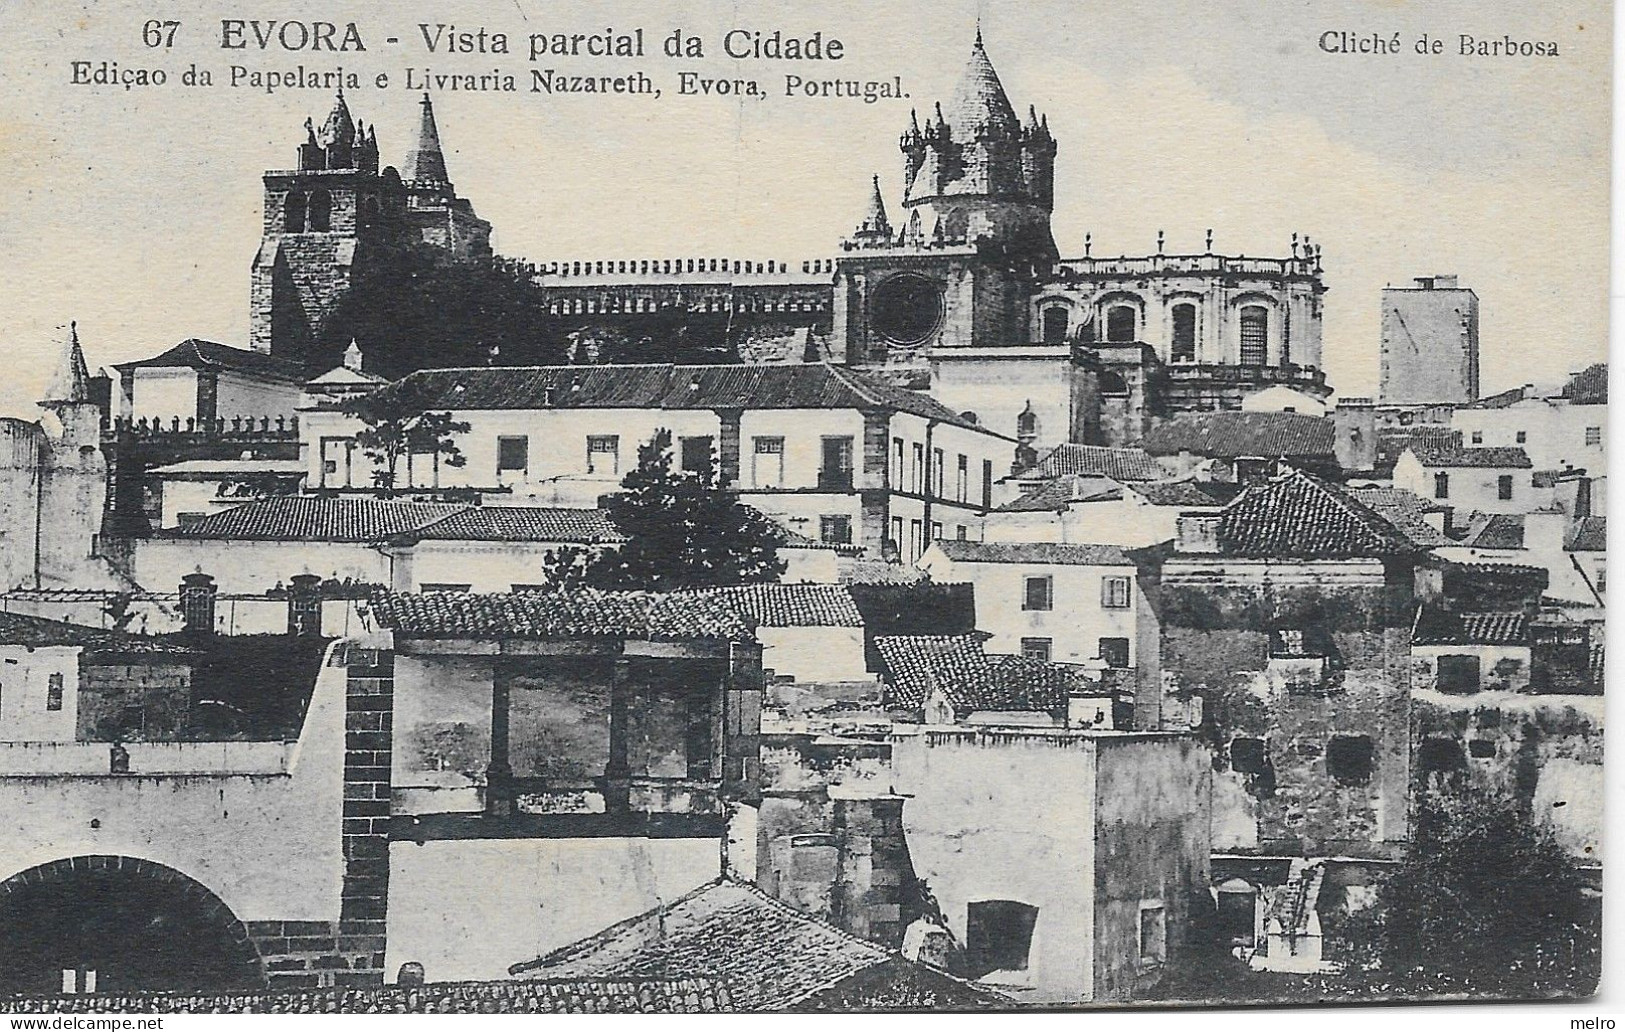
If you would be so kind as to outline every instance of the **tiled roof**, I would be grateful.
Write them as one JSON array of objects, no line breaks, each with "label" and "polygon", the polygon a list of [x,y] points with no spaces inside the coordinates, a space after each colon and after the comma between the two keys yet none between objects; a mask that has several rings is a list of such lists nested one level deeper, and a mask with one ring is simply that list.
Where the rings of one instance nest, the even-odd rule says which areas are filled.
[{"label": "tiled roof", "polygon": [[417,405],[454,411],[485,410],[533,410],[567,408],[631,408],[657,410],[714,409],[718,408],[767,409],[888,408],[962,426],[986,430],[925,394],[896,387],[876,377],[824,363],[772,365],[710,365],[638,364],[595,366],[480,367],[421,370],[380,390],[409,392]]},{"label": "tiled roof", "polygon": [[1573,374],[1562,389],[1562,397],[1575,404],[1606,404],[1608,400],[1608,367],[1606,363],[1597,363]]},{"label": "tiled roof", "polygon": [[1156,423],[1145,436],[1144,448],[1152,455],[1174,455],[1184,452],[1208,457],[1229,459],[1249,457],[1278,458],[1286,457],[1331,458],[1335,453],[1335,429],[1332,420],[1300,413],[1223,411],[1203,413],[1183,413]]},{"label": "tiled roof", "polygon": [[17,1013],[368,1014],[471,1013],[534,1013],[557,1014],[602,1013],[710,1013],[734,1010],[726,989],[714,980],[696,978],[514,980],[427,984],[416,988],[394,985],[278,991],[148,992],[144,991],[0,998],[0,1012]]},{"label": "tiled roof", "polygon": [[481,506],[467,508],[408,533],[407,537],[417,540],[607,543],[623,542],[628,539],[610,520],[604,510],[513,506]]},{"label": "tiled roof", "polygon": [[1565,536],[1565,550],[1570,551],[1599,552],[1606,551],[1607,544],[1606,533],[1606,517],[1589,516],[1578,519]]},{"label": "tiled roof", "polygon": [[963,562],[1103,566],[1130,566],[1135,565],[1121,546],[1107,544],[1034,542],[1001,542],[989,543],[943,539],[933,543],[950,561]]},{"label": "tiled roof", "polygon": [[1020,474],[1020,479],[1043,478],[1076,475],[1108,477],[1121,483],[1158,480],[1168,475],[1159,462],[1141,448],[1118,448],[1067,443],[1059,445],[1032,468]]},{"label": "tiled roof", "polygon": [[1103,477],[1066,475],[1042,484],[1035,490],[1026,492],[995,511],[1008,512],[1028,512],[1061,511],[1076,503],[1083,502],[1117,500],[1122,498],[1124,488],[1116,482]]},{"label": "tiled roof", "polygon": [[741,612],[758,626],[773,627],[862,627],[864,622],[849,590],[843,585],[817,584],[758,584],[712,589],[702,593],[723,601]]},{"label": "tiled roof", "polygon": [[1497,409],[1506,408],[1524,400],[1526,391],[1524,387],[1520,386],[1481,398],[1465,407],[1477,409]]},{"label": "tiled roof", "polygon": [[929,573],[917,567],[878,559],[856,558],[842,563],[838,575],[841,584],[914,584],[930,581]]},{"label": "tiled roof", "polygon": [[1132,484],[1127,487],[1155,506],[1186,508],[1218,507],[1229,503],[1241,492],[1241,486],[1232,482],[1182,479]]},{"label": "tiled roof", "polygon": [[1413,645],[1529,645],[1529,619],[1525,614],[1517,612],[1487,612],[1449,613],[1433,607],[1422,607],[1419,611],[1413,634]]},{"label": "tiled roof", "polygon": [[25,646],[30,648],[49,647],[81,647],[90,652],[116,654],[191,654],[194,650],[165,640],[117,631],[95,628],[20,614],[0,612],[0,644]]},{"label": "tiled roof", "polygon": [[1460,448],[1461,434],[1447,426],[1431,424],[1425,424],[1409,427],[1389,427],[1378,430],[1376,450],[1375,473],[1385,477],[1390,475],[1398,459],[1415,441],[1430,442],[1440,447],[1454,446]]},{"label": "tiled roof", "polygon": [[[734,1007],[743,1011],[795,1010],[816,996],[880,965],[901,960],[893,953],[805,914],[746,883],[726,878],[707,883],[665,905],[610,926],[591,936],[510,968],[510,974],[548,978],[698,978],[725,984]],[[995,996],[915,964],[907,967],[991,1002]]]},{"label": "tiled roof", "polygon": [[577,592],[529,592],[510,594],[435,593],[413,594],[379,593],[372,596],[367,606],[380,625],[401,637],[421,639],[447,638],[480,640],[612,638],[616,639],[754,641],[753,622],[728,601],[699,592],[675,593],[581,591]]},{"label": "tiled roof", "polygon": [[874,642],[885,669],[889,702],[910,709],[922,709],[934,691],[939,691],[958,715],[976,711],[1031,711],[1055,713],[1065,709],[1069,691],[1080,684],[1078,675],[1064,666],[1016,656],[986,654],[980,635],[926,636],[877,636]]},{"label": "tiled roof", "polygon": [[1410,442],[1410,451],[1425,468],[1532,468],[1532,462],[1523,448],[1515,446],[1473,447],[1461,447],[1457,444],[1417,438]]},{"label": "tiled roof", "polygon": [[1220,551],[1231,555],[1255,557],[1332,558],[1375,557],[1424,551],[1384,517],[1342,490],[1300,470],[1291,470],[1264,483],[1248,488],[1221,512],[1219,527]]},{"label": "tiled roof", "polygon": [[1477,514],[1470,520],[1467,532],[1461,543],[1464,547],[1505,550],[1525,548],[1524,520],[1522,514]]},{"label": "tiled roof", "polygon": [[187,339],[154,357],[115,365],[120,371],[144,368],[188,368],[204,370],[223,369],[280,379],[292,382],[303,382],[309,373],[303,365],[260,352],[231,347],[213,342],[196,339]]},{"label": "tiled roof", "polygon": [[1387,520],[1419,546],[1429,548],[1450,544],[1449,540],[1442,532],[1426,521],[1425,514],[1439,509],[1411,491],[1398,488],[1368,487],[1347,489],[1349,494]]},{"label": "tiled roof", "polygon": [[174,537],[231,540],[360,542],[375,543],[398,538],[444,540],[509,541],[615,542],[625,540],[601,510],[516,507],[478,507],[461,504],[400,501],[368,497],[326,496],[289,496],[269,498],[228,509],[167,532]]}]

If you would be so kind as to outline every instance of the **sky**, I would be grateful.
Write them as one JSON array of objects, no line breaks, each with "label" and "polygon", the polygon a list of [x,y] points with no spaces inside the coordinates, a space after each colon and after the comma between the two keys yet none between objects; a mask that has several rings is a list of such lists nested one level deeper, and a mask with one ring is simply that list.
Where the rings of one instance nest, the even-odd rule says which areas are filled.
[{"label": "sky", "polygon": [[[1245,0],[949,0],[932,3],[660,3],[613,0],[572,6],[528,0],[437,2],[224,4],[187,0],[161,5],[107,2],[0,5],[9,59],[0,67],[0,331],[10,372],[0,378],[0,413],[29,414],[74,319],[92,368],[154,354],[188,336],[247,346],[249,268],[260,238],[262,171],[292,166],[307,116],[321,122],[333,100],[324,89],[185,88],[176,82],[190,64],[213,72],[342,68],[362,74],[349,106],[376,130],[385,163],[400,164],[416,127],[418,95],[403,88],[405,68],[514,74],[520,93],[436,92],[435,107],[452,180],[494,226],[498,252],[535,261],[704,255],[794,262],[831,255],[861,217],[874,172],[895,215],[902,190],[897,139],[910,111],[951,95],[980,19],[988,52],[1017,110],[1036,105],[1059,143],[1054,231],[1063,256],[1082,253],[1086,232],[1096,255],[1151,253],[1162,230],[1170,253],[1200,250],[1211,227],[1216,251],[1286,255],[1294,231],[1322,246],[1326,285],[1324,367],[1341,395],[1372,395],[1377,383],[1381,287],[1450,272],[1480,295],[1483,390],[1547,381],[1606,356],[1607,324],[1610,13],[1605,2],[1349,0],[1304,3]],[[293,52],[220,49],[220,20],[356,21],[366,52]],[[842,40],[841,61],[736,61],[721,54],[722,35],[731,28]],[[528,92],[531,68],[592,75],[646,71],[666,92],[659,101],[627,96],[551,96]],[[626,32],[644,28],[647,59],[527,58],[530,34]],[[901,79],[909,98],[877,102],[783,97],[784,78]],[[417,24],[507,32],[513,54],[427,54]],[[167,70],[164,87],[74,85],[72,61]],[[680,71],[760,81],[768,99],[675,96]],[[1556,43],[1559,57],[1459,56],[1461,35]],[[1401,40],[1398,55],[1327,54],[1317,43],[1326,32]],[[705,59],[675,62],[658,55],[660,42],[677,29],[704,41]],[[180,22],[170,49],[142,46],[142,24],[157,11]],[[1421,34],[1444,41],[1442,55],[1415,54]]]}]

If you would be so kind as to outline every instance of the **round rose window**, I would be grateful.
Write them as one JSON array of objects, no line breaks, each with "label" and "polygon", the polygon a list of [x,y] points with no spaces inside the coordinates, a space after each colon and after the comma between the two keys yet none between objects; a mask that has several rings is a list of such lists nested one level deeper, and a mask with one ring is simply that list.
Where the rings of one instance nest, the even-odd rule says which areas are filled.
[{"label": "round rose window", "polygon": [[924,342],[937,330],[942,318],[942,291],[937,285],[920,276],[906,274],[892,277],[881,283],[872,295],[872,324],[878,334],[890,342],[903,345],[915,345]]}]

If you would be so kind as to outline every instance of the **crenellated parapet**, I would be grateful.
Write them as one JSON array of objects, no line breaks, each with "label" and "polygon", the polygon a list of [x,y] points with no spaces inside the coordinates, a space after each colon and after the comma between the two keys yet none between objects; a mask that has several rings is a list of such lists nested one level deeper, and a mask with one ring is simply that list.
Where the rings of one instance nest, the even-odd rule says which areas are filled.
[{"label": "crenellated parapet", "polygon": [[239,441],[246,443],[297,441],[299,433],[298,416],[280,416],[274,417],[240,417],[205,419],[172,417],[167,421],[154,417],[116,417],[109,422],[103,433],[104,440],[135,439],[162,439],[177,440],[188,438],[197,441]]}]

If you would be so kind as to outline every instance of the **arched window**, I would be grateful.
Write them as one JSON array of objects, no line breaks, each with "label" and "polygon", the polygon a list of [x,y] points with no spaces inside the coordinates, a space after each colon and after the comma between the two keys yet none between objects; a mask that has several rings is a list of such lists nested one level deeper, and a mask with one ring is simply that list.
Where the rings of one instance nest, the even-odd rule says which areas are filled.
[{"label": "arched window", "polygon": [[1129,305],[1116,305],[1109,309],[1107,315],[1107,342],[1133,342],[1136,338],[1137,310]]},{"label": "arched window", "polygon": [[1114,371],[1107,370],[1101,372],[1098,379],[1100,394],[1105,395],[1125,395],[1129,393],[1127,382],[1121,374]]},{"label": "arched window", "polygon": [[284,201],[284,231],[290,233],[303,232],[305,227],[306,207],[306,199],[302,193],[295,191],[287,194]]},{"label": "arched window", "polygon": [[1182,303],[1174,306],[1172,310],[1172,333],[1171,360],[1176,363],[1190,363],[1196,361],[1196,305],[1189,303]]},{"label": "arched window", "polygon": [[1242,308],[1240,318],[1241,354],[1241,364],[1251,366],[1264,366],[1267,362],[1267,352],[1269,313],[1265,307],[1258,305],[1251,305]]},{"label": "arched window", "polygon": [[1045,344],[1060,344],[1065,343],[1069,320],[1069,313],[1065,307],[1056,305],[1044,309],[1042,319],[1042,338]]},{"label": "arched window", "polygon": [[1023,439],[1036,438],[1038,430],[1038,419],[1029,402],[1028,406],[1017,416],[1017,437]]},{"label": "arched window", "polygon": [[326,232],[330,230],[331,198],[327,191],[318,190],[311,193],[308,204],[308,229],[313,232]]},{"label": "arched window", "polygon": [[381,209],[379,202],[376,198],[370,197],[364,200],[361,207],[362,225],[368,229],[376,226],[380,223]]}]

